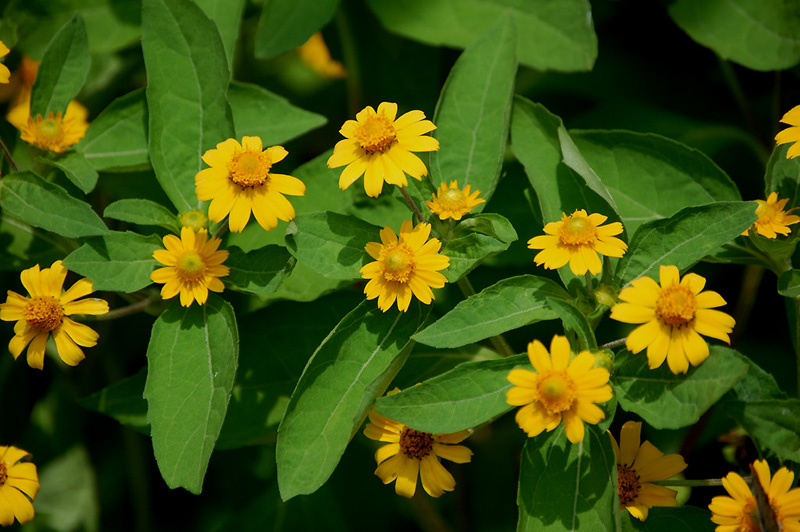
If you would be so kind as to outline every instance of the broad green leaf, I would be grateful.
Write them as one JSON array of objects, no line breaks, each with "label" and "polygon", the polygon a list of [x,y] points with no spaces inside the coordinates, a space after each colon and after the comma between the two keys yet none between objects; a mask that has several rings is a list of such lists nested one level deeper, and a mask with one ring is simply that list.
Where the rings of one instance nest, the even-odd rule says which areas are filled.
[{"label": "broad green leaf", "polygon": [[82,153],[87,161],[98,171],[131,171],[149,168],[146,106],[144,90],[139,89],[114,100],[91,124],[85,136],[77,147],[78,151]]},{"label": "broad green leaf", "polygon": [[32,89],[30,116],[41,115],[45,117],[50,113],[64,113],[70,101],[78,94],[87,76],[91,61],[84,22],[77,14],[54,35],[45,52]]},{"label": "broad green leaf", "polygon": [[673,374],[664,362],[660,368],[650,369],[644,352],[634,355],[624,350],[616,359],[616,370],[610,381],[620,405],[624,410],[635,413],[656,429],[677,429],[696,423],[702,415],[742,378],[748,370],[748,365],[730,349],[711,345],[709,358],[695,368],[690,368],[687,374]]},{"label": "broad green leaf", "polygon": [[754,202],[716,202],[704,206],[690,207],[681,210],[669,218],[646,223],[639,228],[633,238],[626,253],[617,265],[616,275],[624,285],[641,276],[646,275],[658,279],[660,265],[675,265],[680,271],[688,268],[725,244],[735,239],[757,219]]},{"label": "broad green leaf", "polygon": [[318,273],[301,262],[296,262],[289,275],[285,278],[276,291],[266,298],[273,300],[279,300],[284,299],[294,301],[302,301],[304,302],[313,301],[322,296],[339,289],[351,283],[351,281],[330,279]]},{"label": "broad green leaf", "polygon": [[458,365],[462,363],[492,360],[498,360],[502,358],[495,350],[480,344],[472,344],[458,348],[448,349],[438,349],[420,344],[415,344],[405,364],[392,383],[402,389],[409,388],[454,369]]},{"label": "broad green leaf", "polygon": [[723,404],[722,409],[725,413],[740,424],[759,447],[764,447],[771,450],[783,460],[795,462],[800,461],[800,400],[794,399],[770,399],[754,401],[730,401]]},{"label": "broad green leaf", "polygon": [[331,279],[347,280],[360,278],[359,270],[365,264],[373,260],[364,249],[367,242],[381,242],[379,233],[381,229],[355,217],[329,212],[316,213],[299,214],[288,227],[286,237],[286,244],[289,251],[298,261],[304,263],[315,271]]},{"label": "broad green leaf", "polygon": [[328,479],[339,461],[349,441],[362,426],[363,421],[374,400],[382,394],[404,362],[410,347],[410,338],[424,319],[420,304],[413,304],[408,312],[389,311],[381,313],[374,301],[364,301],[339,323],[318,348],[309,361],[294,391],[279,429],[277,447],[278,481],[282,499],[287,500],[297,495],[313,493]]},{"label": "broad green leaf", "polygon": [[242,15],[245,4],[245,0],[195,0],[205,13],[217,26],[226,53],[228,69],[229,73],[233,71],[233,63],[235,56],[235,48],[238,38]]},{"label": "broad green leaf", "polygon": [[64,267],[92,280],[94,290],[119,291],[129,293],[137,291],[151,284],[150,274],[157,268],[161,266],[153,257],[154,250],[163,248],[161,240],[157,235],[144,236],[131,232],[119,232],[113,231],[103,236],[87,239],[85,244],[68,255],[64,260]]},{"label": "broad green leaf", "polygon": [[146,367],[136,374],[114,383],[93,394],[78,400],[79,404],[85,408],[111,417],[123,425],[149,436],[150,428],[147,419],[147,403],[143,397],[146,378]]},{"label": "broad green leaf", "polygon": [[239,340],[235,316],[231,305],[213,293],[205,304],[182,308],[176,300],[154,323],[147,351],[148,371],[144,394],[148,404],[147,420],[150,424],[155,457],[164,480],[170,488],[182,487],[196,494],[200,494],[207,466],[225,417],[236,373]]},{"label": "broad green leaf", "polygon": [[[476,39],[461,55],[451,70],[440,96],[433,121],[437,127],[431,135],[439,140],[442,149],[430,153],[431,180],[435,189],[442,182],[457,180],[460,188],[470,184],[472,191],[479,190],[482,198],[488,200],[494,192],[505,155],[517,64],[516,55],[516,29],[511,15],[502,15],[494,26]],[[480,212],[486,204],[482,203],[474,208],[474,212]]]},{"label": "broad green leaf", "polygon": [[103,214],[104,217],[123,221],[140,225],[151,226],[159,226],[176,233],[180,232],[180,227],[176,215],[161,205],[152,201],[144,199],[122,199],[108,205]]},{"label": "broad green leaf", "polygon": [[327,120],[324,116],[304,110],[294,106],[287,100],[257,85],[237,82],[233,82],[230,86],[228,93],[237,139],[246,136],[256,136],[260,137],[265,147],[282,144],[320,126],[324,125]]},{"label": "broad green leaf", "polygon": [[576,307],[566,300],[552,297],[548,297],[546,303],[556,313],[561,320],[564,327],[565,331],[573,333],[578,340],[579,344],[572,349],[597,351],[597,344],[594,332],[585,315]]},{"label": "broad green leaf", "polygon": [[585,435],[582,442],[574,445],[567,440],[562,424],[551,433],[544,433],[534,438],[528,438],[522,453],[518,498],[519,516],[518,531],[576,531],[603,532],[617,530],[618,507],[616,475],[616,458],[610,439],[605,431],[591,425],[585,425]]},{"label": "broad green leaf", "polygon": [[315,32],[319,30],[330,21],[338,4],[338,0],[265,0],[263,5],[255,40],[255,56],[260,59],[267,59],[288,51],[306,42]]},{"label": "broad green leaf", "polygon": [[240,290],[258,295],[267,295],[273,293],[292,269],[295,261],[284,247],[271,245],[246,253],[237,247],[229,248],[230,255],[224,264],[230,268],[230,275],[223,280]]},{"label": "broad green leaf", "polygon": [[669,6],[669,15],[696,42],[711,49],[724,59],[729,59],[753,70],[766,71],[788,69],[800,62],[800,3],[782,0],[678,0]]},{"label": "broad green leaf", "polygon": [[22,172],[4,177],[0,181],[0,204],[4,214],[36,227],[70,238],[93,236],[106,234],[108,230],[104,223],[88,204],[71,196],[62,188],[57,185],[47,182],[31,172]]},{"label": "broad green leaf", "polygon": [[43,466],[39,462],[39,480],[41,488],[37,494],[35,504],[36,522],[33,526],[40,526],[39,530],[46,530],[56,532],[72,532],[78,530],[85,532],[97,532],[100,512],[97,481],[92,459],[86,449],[80,445],[76,445]]},{"label": "broad green leaf", "polygon": [[415,335],[414,340],[423,344],[441,348],[456,347],[476,342],[527,325],[544,320],[558,319],[558,315],[547,303],[547,298],[571,299],[570,295],[556,283],[548,279],[529,275],[504,279],[461,302],[453,309],[437,321]]},{"label": "broad green leaf", "polygon": [[96,184],[99,175],[93,167],[80,152],[72,151],[56,158],[40,157],[36,161],[61,169],[70,181],[85,193],[87,194],[93,190]]},{"label": "broad green leaf", "polygon": [[201,157],[205,151],[234,135],[233,120],[226,96],[229,79],[226,55],[216,26],[197,5],[189,0],[143,0],[142,45],[148,82],[146,92],[149,121],[148,129],[150,158],[158,180],[167,195],[180,212],[197,208],[199,203],[195,195],[194,177],[203,167]]},{"label": "broad green leaf", "polygon": [[749,367],[744,376],[733,386],[731,393],[735,394],[735,398],[741,401],[753,401],[771,399],[786,399],[786,393],[779,386],[772,375],[764,370],[760,367],[748,357],[743,355],[736,350],[732,353]]},{"label": "broad green leaf", "polygon": [[794,298],[800,296],[800,270],[793,269],[782,273],[778,280],[778,293],[786,297]]},{"label": "broad green leaf", "polygon": [[687,505],[679,508],[663,507],[657,507],[650,508],[646,521],[640,521],[632,516],[626,511],[621,511],[622,531],[627,532],[635,531],[646,532],[674,532],[678,530],[685,532],[714,532],[716,526],[711,520],[711,512],[705,508],[699,508]]},{"label": "broad green leaf", "polygon": [[27,224],[8,216],[0,216],[0,239],[3,243],[3,260],[0,260],[0,271],[14,271],[19,272],[29,267],[32,261],[43,265],[51,264],[56,260],[62,259],[66,250],[59,245],[59,237],[36,229]]},{"label": "broad green leaf", "polygon": [[515,22],[519,37],[517,48],[517,53],[520,63],[538,70],[553,70],[569,72],[591,70],[597,55],[597,38],[594,32],[590,2],[583,0],[534,0],[523,2],[504,0],[396,0],[389,2],[381,0],[368,0],[368,5],[388,30],[428,44],[465,48],[479,35],[491,28],[504,13],[509,12]]},{"label": "broad green leaf", "polygon": [[517,241],[517,235],[509,221],[499,214],[489,213],[483,213],[466,219],[457,226],[457,230],[470,230],[471,232],[448,241],[440,253],[450,258],[450,266],[442,272],[449,282],[455,282],[468,273],[487,259],[506,250],[512,242]]},{"label": "broad green leaf", "polygon": [[375,404],[376,410],[387,417],[421,431],[437,434],[450,433],[472,428],[488,422],[514,408],[506,402],[506,391],[512,386],[506,378],[510,370],[519,366],[530,366],[527,355],[520,355],[502,359],[466,362],[443,374],[393,395],[379,398]]},{"label": "broad green leaf", "polygon": [[668,138],[652,134],[645,134],[628,131],[570,131],[571,136],[583,156],[600,177],[614,199],[628,234],[633,234],[642,223],[671,216],[684,207],[709,203],[716,201],[733,201],[742,200],[738,190],[727,174],[703,153]]},{"label": "broad green leaf", "polygon": [[786,145],[776,146],[771,155],[767,165],[765,177],[765,197],[760,199],[766,199],[770,192],[777,192],[779,200],[789,198],[784,210],[786,210],[800,205],[800,158],[787,159],[786,155],[789,148],[792,144],[784,144]]}]

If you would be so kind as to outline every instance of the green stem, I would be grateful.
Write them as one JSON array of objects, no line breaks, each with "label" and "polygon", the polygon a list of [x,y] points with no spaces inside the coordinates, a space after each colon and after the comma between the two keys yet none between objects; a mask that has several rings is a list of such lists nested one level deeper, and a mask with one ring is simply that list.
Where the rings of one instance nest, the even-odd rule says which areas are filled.
[{"label": "green stem", "polygon": [[154,294],[148,297],[130,305],[112,310],[105,314],[94,316],[88,316],[84,319],[91,321],[103,321],[121,318],[144,310],[151,304],[158,300],[160,298]]},{"label": "green stem", "polygon": [[766,139],[758,124],[747,98],[739,82],[733,67],[730,62],[719,57],[718,58],[721,72],[736,102],[743,114],[748,124],[754,135],[762,145],[770,147],[771,143]]},{"label": "green stem", "polygon": [[426,220],[416,204],[404,187],[398,186],[398,188],[403,196],[405,200],[419,221],[427,223],[427,220]]},{"label": "green stem", "polygon": [[[488,339],[498,354],[505,357],[512,356],[516,354],[506,340],[502,334],[500,334]],[[460,288],[466,299],[476,294],[474,288],[466,276],[464,276],[457,281],[458,288]]]},{"label": "green stem", "polygon": [[587,270],[585,274],[586,284],[588,294],[593,297],[592,293],[593,291],[593,275]]},{"label": "green stem", "polygon": [[213,238],[221,238],[221,234],[228,230],[229,224],[229,220],[230,219],[226,218],[223,224],[217,229],[212,237]]},{"label": "green stem", "polygon": [[335,16],[335,23],[339,34],[344,64],[347,72],[346,81],[349,116],[354,116],[357,112],[361,110],[361,84],[360,67],[358,57],[358,48],[346,16],[344,13],[344,8],[340,5]]},{"label": "green stem", "polygon": [[0,146],[5,154],[11,166],[16,173],[19,169],[6,145],[0,137]]},{"label": "green stem", "polygon": [[627,341],[627,337],[623,338],[622,338],[605,343],[597,348],[601,350],[606,349],[611,349],[618,346],[623,345]]},{"label": "green stem", "polygon": [[[666,486],[685,487],[683,486],[695,487],[722,486],[722,479],[704,479],[686,480],[672,479],[670,480],[654,481],[651,483],[662,486]],[[749,483],[750,477],[744,477],[745,481]]]}]

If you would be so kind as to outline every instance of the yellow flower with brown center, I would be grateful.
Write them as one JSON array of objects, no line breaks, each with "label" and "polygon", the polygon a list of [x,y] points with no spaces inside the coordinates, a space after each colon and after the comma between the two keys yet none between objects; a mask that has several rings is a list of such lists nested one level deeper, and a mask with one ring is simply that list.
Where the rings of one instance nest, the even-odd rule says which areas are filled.
[{"label": "yellow flower with brown center", "polygon": [[426,205],[430,208],[431,212],[438,215],[441,220],[450,219],[459,220],[476,206],[486,201],[477,197],[481,191],[477,190],[472,194],[470,185],[466,185],[463,190],[458,188],[457,180],[451,181],[449,188],[445,182],[442,182],[436,194],[433,194],[432,201],[426,201]]},{"label": "yellow flower with brown center", "polygon": [[528,242],[529,249],[542,249],[534,258],[536,265],[544,264],[546,269],[557,269],[569,263],[570,269],[575,275],[583,275],[588,271],[595,276],[602,271],[602,262],[597,254],[613,257],[622,257],[628,246],[623,241],[613,236],[623,232],[622,223],[616,222],[603,226],[608,217],[595,213],[588,215],[585,210],[581,209],[568,216],[563,212],[561,221],[548,223],[543,229],[546,234],[531,238]]},{"label": "yellow flower with brown center", "polygon": [[[772,477],[766,460],[758,460],[752,464],[751,469],[754,473],[753,478],[754,485],[755,495],[751,492],[750,488],[741,476],[733,471],[722,479],[723,486],[730,496],[717,496],[713,498],[709,507],[712,513],[711,521],[717,524],[716,532],[762,532],[766,530],[780,530],[784,532],[800,532],[800,488],[790,489],[795,475],[785,467],[780,468]],[[761,526],[766,520],[772,526]],[[759,491],[763,500],[759,502]]]},{"label": "yellow flower with brown center", "polygon": [[411,220],[402,222],[399,238],[388,225],[379,233],[382,243],[370,242],[365,247],[366,251],[375,261],[367,264],[360,269],[363,278],[370,280],[365,287],[365,293],[368,300],[378,298],[378,307],[385,312],[397,301],[398,310],[404,311],[408,309],[413,293],[423,304],[430,304],[434,297],[431,288],[442,288],[447,281],[445,277],[438,271],[449,267],[449,258],[438,253],[441,248],[441,242],[435,238],[428,239],[431,229],[430,224],[422,223],[413,228]]},{"label": "yellow flower with brown center", "polygon": [[6,302],[0,305],[0,320],[17,322],[14,327],[15,336],[9,342],[9,350],[16,359],[27,346],[27,361],[32,368],[42,369],[47,339],[52,334],[60,358],[68,365],[75,366],[86,357],[80,347],[91,347],[96,345],[99,334],[89,327],[76,322],[69,317],[73,315],[98,315],[107,313],[109,309],[106,301],[96,298],[78,299],[94,292],[91,280],[81,279],[66,291],[62,291],[67,269],[63,267],[61,261],[55,261],[51,267],[42,269],[37,265],[21,272],[21,280],[30,297],[26,297],[9,290]]},{"label": "yellow flower with brown center", "polygon": [[32,503],[38,492],[40,486],[36,467],[33,463],[21,461],[31,456],[25,451],[13,446],[0,446],[0,526],[9,526],[13,524],[15,517],[22,525],[32,520],[34,516],[34,509]]},{"label": "yellow flower with brown center", "polygon": [[708,345],[700,335],[708,336],[730,343],[729,336],[736,322],[729,314],[713,309],[727,304],[716,291],[703,291],[706,279],[690,272],[681,279],[677,267],[661,265],[660,270],[660,285],[648,277],[642,277],[631,282],[631,286],[624,288],[617,297],[624,302],[619,303],[611,309],[611,318],[625,323],[644,324],[632,331],[627,338],[626,347],[634,354],[647,348],[649,367],[653,369],[661,366],[665,359],[674,374],[687,372],[690,364],[696,367],[710,355]]},{"label": "yellow flower with brown center", "polygon": [[664,454],[647,440],[640,444],[641,427],[642,423],[629,421],[622,426],[619,443],[611,436],[612,443],[617,457],[618,491],[621,507],[628,510],[631,515],[642,521],[647,518],[649,509],[654,506],[664,506],[677,507],[677,491],[651,483],[671,478],[686,468],[686,463],[680,454]]},{"label": "yellow flower with brown center", "polygon": [[236,139],[228,139],[218,144],[216,149],[207,150],[201,159],[211,167],[200,171],[195,177],[196,195],[200,201],[211,200],[208,211],[208,218],[215,222],[219,222],[229,215],[229,227],[232,232],[241,232],[248,222],[252,213],[261,227],[268,231],[277,226],[278,220],[289,221],[296,217],[294,208],[284,195],[304,196],[306,188],[302,181],[290,175],[271,173],[272,166],[285,158],[288,153],[282,146],[272,146],[262,151],[263,146],[260,138],[256,136],[243,136],[241,145]]},{"label": "yellow flower with brown center", "polygon": [[[378,466],[374,473],[387,485],[395,480],[395,490],[398,495],[411,498],[416,491],[417,479],[421,478],[423,488],[431,497],[438,497],[454,489],[456,483],[452,476],[441,463],[439,457],[458,463],[466,463],[471,461],[472,451],[466,447],[458,444],[468,437],[470,433],[466,430],[449,434],[434,434],[418,431],[375,412],[373,408],[369,414],[369,420],[363,434],[371,439],[389,443],[376,450],[375,457]],[[400,390],[394,389],[389,395]]]},{"label": "yellow flower with brown center", "polygon": [[217,238],[209,238],[206,229],[196,233],[188,226],[183,226],[180,238],[174,235],[166,235],[163,239],[165,250],[154,250],[153,256],[156,260],[167,267],[157,269],[151,273],[151,280],[157,283],[164,283],[161,292],[162,299],[169,299],[179,294],[181,305],[188,308],[195,300],[202,306],[207,300],[209,290],[220,293],[225,289],[219,278],[229,275],[229,268],[221,264],[228,258],[229,252],[225,250],[218,250],[221,240]]},{"label": "yellow flower with brown center", "polygon": [[[751,227],[755,229],[757,233],[767,238],[773,239],[777,238],[777,234],[786,235],[790,234],[791,230],[788,226],[800,222],[800,216],[789,214],[796,209],[784,210],[789,198],[778,200],[778,194],[775,192],[771,192],[766,201],[762,200],[755,200],[758,205],[756,209],[756,213],[759,217]],[[742,235],[748,235],[749,229],[742,233]]]},{"label": "yellow flower with brown center", "polygon": [[781,131],[775,136],[775,140],[778,145],[789,143],[794,143],[788,150],[786,155],[787,159],[791,159],[800,155],[800,122],[800,105],[793,108],[783,115],[780,121],[791,126]]},{"label": "yellow flower with brown center", "polygon": [[326,45],[321,32],[317,32],[310,37],[306,42],[297,49],[300,59],[310,68],[322,77],[335,79],[346,77],[346,71],[341,62],[332,59],[329,49]]},{"label": "yellow flower with brown center", "polygon": [[84,137],[89,125],[88,120],[88,110],[78,102],[73,100],[68,105],[65,113],[48,113],[47,118],[37,115],[35,119],[30,116],[30,92],[25,90],[19,103],[9,110],[6,119],[20,131],[22,140],[38,148],[56,153],[61,153],[77,143]]},{"label": "yellow flower with brown center", "polygon": [[570,345],[566,337],[557,335],[551,340],[550,353],[538,339],[528,344],[527,353],[534,370],[512,369],[506,377],[514,386],[507,391],[506,398],[507,403],[514,406],[521,406],[515,417],[517,423],[531,438],[545,431],[552,431],[563,421],[567,437],[572,444],[583,441],[585,431],[584,423],[597,424],[605,417],[603,410],[595,404],[609,401],[613,395],[609,382],[610,374],[605,368],[594,368],[595,356],[588,351],[583,351],[570,361],[571,353]]},{"label": "yellow flower with brown center", "polygon": [[[9,82],[10,76],[10,70],[4,64],[0,63],[0,83],[5,84]],[[10,49],[0,40],[0,57],[4,57],[10,53]]]},{"label": "yellow flower with brown center", "polygon": [[378,197],[382,190],[384,181],[398,186],[407,186],[406,173],[419,180],[427,174],[427,168],[419,158],[411,152],[426,152],[439,150],[439,140],[423,135],[437,128],[430,120],[425,120],[424,112],[417,110],[408,112],[396,119],[397,103],[382,102],[378,107],[377,113],[370,105],[356,115],[356,120],[347,120],[339,131],[346,139],[339,141],[327,163],[328,168],[335,168],[346,165],[339,179],[339,188],[345,190],[363,174],[366,194],[372,197]]}]

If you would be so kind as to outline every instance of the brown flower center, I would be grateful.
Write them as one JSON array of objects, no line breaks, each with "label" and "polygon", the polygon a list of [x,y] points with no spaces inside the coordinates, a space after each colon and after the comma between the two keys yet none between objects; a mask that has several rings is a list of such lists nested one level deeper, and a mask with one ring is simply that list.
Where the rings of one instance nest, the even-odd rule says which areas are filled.
[{"label": "brown flower center", "polygon": [[390,281],[407,282],[414,269],[415,264],[413,254],[405,245],[400,244],[387,252],[383,258],[383,266],[385,279]]},{"label": "brown flower center", "polygon": [[537,388],[539,395],[539,400],[550,414],[556,414],[569,409],[572,405],[575,399],[575,386],[573,380],[564,372],[560,372],[553,371],[541,377],[538,382]]},{"label": "brown flower center", "polygon": [[176,267],[177,270],[182,279],[189,281],[196,281],[202,279],[205,273],[206,267],[205,263],[198,253],[193,250],[191,250],[184,253],[177,262]]},{"label": "brown flower center", "polygon": [[593,242],[596,238],[596,229],[594,225],[590,223],[586,217],[572,215],[562,224],[558,235],[562,243],[567,245],[574,246],[585,245]]},{"label": "brown flower center", "polygon": [[34,328],[40,331],[49,332],[59,327],[62,323],[64,312],[63,308],[59,301],[54,297],[50,296],[35,297],[27,304],[23,312],[25,320]]},{"label": "brown flower center", "polygon": [[434,442],[432,434],[415,430],[405,426],[401,433],[399,443],[402,452],[408,457],[420,459],[430,454]]},{"label": "brown flower center", "polygon": [[680,328],[685,326],[694,319],[697,305],[695,296],[688,287],[676,283],[662,290],[656,302],[656,307],[655,311],[658,317],[664,322],[674,327]]},{"label": "brown flower center", "polygon": [[42,120],[38,125],[38,128],[40,136],[48,141],[60,141],[64,135],[64,131],[62,127],[61,120],[54,118],[53,119],[51,114],[47,119]]},{"label": "brown flower center", "polygon": [[386,151],[396,141],[396,133],[393,125],[384,115],[375,115],[367,118],[363,123],[359,123],[356,128],[355,137],[365,151],[369,154]]},{"label": "brown flower center", "polygon": [[0,487],[2,487],[5,483],[7,479],[7,469],[5,463],[6,462],[0,461]]},{"label": "brown flower center", "polygon": [[638,475],[626,465],[617,465],[618,473],[618,492],[620,501],[622,505],[626,505],[632,501],[635,500],[639,493],[641,485],[640,485]]},{"label": "brown flower center", "polygon": [[269,171],[272,165],[271,159],[265,152],[243,151],[234,155],[228,165],[229,175],[229,179],[236,184],[245,187],[252,187],[264,184],[269,179]]}]

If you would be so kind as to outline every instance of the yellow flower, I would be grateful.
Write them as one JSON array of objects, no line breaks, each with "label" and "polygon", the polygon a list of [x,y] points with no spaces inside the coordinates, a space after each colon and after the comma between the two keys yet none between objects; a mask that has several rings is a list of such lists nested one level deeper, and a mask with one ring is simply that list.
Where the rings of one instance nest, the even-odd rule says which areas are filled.
[{"label": "yellow flower", "polygon": [[74,366],[86,357],[79,346],[90,347],[96,345],[99,334],[89,327],[74,321],[67,316],[79,314],[88,315],[98,315],[107,313],[109,309],[106,301],[95,298],[77,300],[94,292],[91,281],[85,278],[78,281],[67,291],[62,292],[67,270],[60,260],[54,262],[51,267],[42,269],[37,265],[21,272],[21,281],[30,298],[9,290],[6,302],[0,305],[0,320],[17,322],[14,327],[15,335],[9,343],[9,350],[16,360],[27,345],[27,361],[32,368],[42,369],[48,336],[52,333],[59,356],[67,365]]},{"label": "yellow flower", "polygon": [[[762,200],[755,200],[758,205],[756,209],[756,213],[759,217],[751,227],[755,229],[759,234],[767,238],[773,239],[777,238],[777,234],[788,235],[791,231],[788,226],[800,222],[800,216],[789,214],[796,209],[791,209],[787,211],[783,210],[790,198],[779,200],[776,192],[771,192],[766,201]],[[749,229],[742,233],[742,235],[748,235]]]},{"label": "yellow flower", "polygon": [[545,235],[533,237],[528,242],[529,249],[542,249],[533,259],[537,265],[543,264],[546,269],[557,269],[569,263],[571,271],[577,275],[583,275],[588,271],[595,276],[602,271],[602,262],[597,254],[621,258],[628,247],[623,241],[613,236],[623,232],[622,223],[614,222],[601,227],[608,217],[595,213],[588,215],[585,210],[581,209],[568,216],[563,212],[561,221],[548,223],[544,228]]},{"label": "yellow flower", "polygon": [[32,503],[38,492],[40,486],[36,466],[29,462],[21,462],[22,459],[31,457],[26,451],[13,446],[0,446],[0,526],[9,526],[13,524],[15,517],[22,524],[29,522],[34,516],[34,509]]},{"label": "yellow flower", "polygon": [[729,335],[736,321],[726,313],[712,309],[725,305],[725,300],[716,292],[703,290],[706,280],[701,276],[691,273],[685,275],[681,281],[677,267],[661,265],[660,270],[660,286],[650,277],[642,277],[631,282],[631,286],[623,289],[618,296],[624,303],[619,303],[611,309],[611,318],[625,323],[644,324],[631,331],[625,345],[634,354],[646,348],[650,369],[660,367],[666,358],[670,369],[674,374],[686,373],[690,364],[696,367],[710,355],[708,345],[700,335],[708,336],[730,343]]},{"label": "yellow flower", "polygon": [[289,221],[295,217],[295,209],[283,195],[304,196],[306,188],[302,181],[289,175],[270,173],[272,166],[285,158],[288,152],[282,146],[274,146],[262,151],[262,140],[256,136],[243,136],[241,146],[236,139],[228,139],[218,144],[216,148],[206,151],[202,158],[211,168],[203,169],[195,176],[196,194],[200,201],[212,200],[208,212],[209,219],[219,223],[229,214],[229,227],[232,232],[241,232],[249,221],[251,212],[262,227],[268,231],[277,226],[278,220]]},{"label": "yellow flower", "polygon": [[328,48],[320,31],[310,37],[305,43],[298,48],[298,52],[301,59],[306,65],[322,77],[329,78],[342,78],[346,77],[346,71],[341,63],[332,59]]},{"label": "yellow flower", "polygon": [[790,489],[795,475],[784,467],[780,468],[772,478],[767,462],[762,459],[753,463],[751,468],[754,472],[754,482],[758,482],[757,491],[761,490],[764,497],[760,510],[758,496],[753,494],[744,479],[733,471],[722,479],[723,485],[730,496],[718,496],[713,498],[709,507],[712,513],[711,521],[717,524],[716,532],[761,532],[769,528],[762,528],[762,520],[772,521],[773,529],[785,532],[800,532],[800,488]]},{"label": "yellow flower", "polygon": [[181,227],[186,226],[190,227],[195,233],[203,229],[207,229],[208,219],[205,212],[201,210],[190,210],[180,214],[179,220]]},{"label": "yellow flower", "polygon": [[423,303],[430,304],[434,297],[431,288],[442,288],[447,281],[445,277],[438,271],[449,267],[449,258],[439,253],[441,242],[435,238],[428,239],[431,229],[429,224],[421,223],[412,229],[412,222],[408,220],[402,223],[399,238],[390,227],[386,226],[380,233],[382,243],[370,242],[365,246],[366,252],[376,260],[367,264],[360,269],[363,278],[370,280],[364,288],[368,300],[378,298],[378,307],[385,312],[397,301],[398,310],[407,311],[413,294]]},{"label": "yellow flower", "polygon": [[424,112],[417,110],[408,112],[395,120],[397,109],[397,103],[382,102],[379,106],[377,112],[369,105],[356,115],[356,120],[347,120],[339,131],[346,139],[337,143],[331,156],[326,163],[329,168],[335,168],[346,165],[339,179],[339,187],[343,190],[347,188],[361,176],[365,174],[364,183],[366,193],[372,197],[378,197],[382,190],[384,182],[400,186],[407,186],[406,173],[419,180],[428,173],[423,161],[410,152],[425,152],[436,151],[440,148],[438,140],[423,135],[437,128],[431,121],[425,119]]},{"label": "yellow flower", "polygon": [[443,458],[458,463],[466,463],[471,461],[472,451],[463,445],[451,445],[459,443],[469,436],[469,431],[466,430],[450,434],[434,434],[418,431],[370,410],[369,419],[363,434],[371,439],[389,443],[376,450],[375,457],[378,466],[374,473],[387,485],[395,480],[395,490],[398,495],[410,498],[415,494],[418,475],[421,479],[423,488],[431,497],[439,497],[446,491],[452,491],[456,483],[452,476],[444,467],[438,458]]},{"label": "yellow flower", "polygon": [[73,100],[68,105],[65,113],[58,112],[54,115],[51,111],[45,119],[39,114],[35,119],[30,116],[30,91],[22,90],[20,103],[11,108],[7,115],[7,120],[20,131],[22,140],[38,148],[57,153],[61,153],[80,141],[84,136],[89,126],[88,119],[88,110],[78,102]]},{"label": "yellow flower", "polygon": [[786,143],[794,143],[788,150],[786,155],[787,159],[791,159],[800,155],[800,129],[800,105],[793,108],[783,115],[780,121],[791,126],[779,132],[774,138],[778,146]]},{"label": "yellow flower", "polygon": [[[4,64],[0,63],[0,83],[5,84],[9,82],[10,76],[10,70]],[[10,49],[0,40],[0,57],[4,57],[10,53]]]},{"label": "yellow flower", "polygon": [[464,189],[460,191],[456,180],[450,182],[449,189],[446,183],[441,184],[436,194],[433,194],[432,201],[426,201],[426,205],[430,208],[431,212],[438,215],[441,220],[451,218],[455,220],[460,220],[464,215],[469,213],[473,207],[485,202],[485,200],[477,198],[481,191],[477,190],[472,194],[470,185],[466,185]]},{"label": "yellow flower", "polygon": [[563,420],[567,437],[571,443],[580,443],[584,437],[584,423],[597,424],[605,417],[604,411],[594,403],[606,402],[612,398],[612,390],[608,382],[610,375],[605,368],[593,368],[595,356],[588,351],[583,351],[570,361],[571,351],[567,337],[555,335],[551,343],[550,354],[540,341],[535,340],[528,345],[528,357],[535,371],[524,369],[512,369],[506,377],[514,386],[507,391],[506,400],[509,405],[520,406],[515,418],[517,423],[531,438],[545,431],[553,431]]},{"label": "yellow flower", "polygon": [[157,283],[164,283],[161,292],[162,299],[169,299],[180,293],[181,306],[188,307],[196,300],[202,306],[207,300],[209,290],[220,293],[225,289],[219,278],[229,275],[229,267],[221,265],[228,257],[228,251],[217,249],[222,240],[213,237],[209,239],[206,229],[196,233],[188,226],[183,226],[180,238],[174,235],[166,235],[163,239],[165,250],[154,250],[153,257],[159,262],[167,266],[151,272],[151,280]]},{"label": "yellow flower", "polygon": [[647,440],[640,445],[641,422],[628,421],[623,425],[620,435],[620,444],[611,436],[612,443],[617,457],[618,490],[621,507],[627,509],[631,515],[642,521],[647,518],[649,508],[656,506],[678,507],[676,499],[677,491],[650,482],[669,479],[685,469],[686,464],[682,456],[678,454],[665,455]]}]

